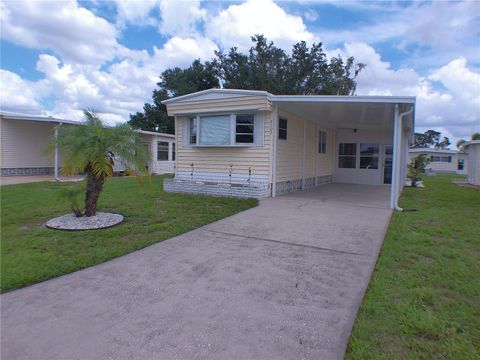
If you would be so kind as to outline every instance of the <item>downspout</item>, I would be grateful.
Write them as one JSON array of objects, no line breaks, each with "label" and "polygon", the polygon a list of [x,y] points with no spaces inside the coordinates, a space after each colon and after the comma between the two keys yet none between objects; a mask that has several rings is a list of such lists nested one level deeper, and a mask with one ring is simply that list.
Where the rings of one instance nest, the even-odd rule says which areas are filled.
[{"label": "downspout", "polygon": [[59,129],[63,124],[64,123],[59,123],[59,125],[55,127],[54,133],[55,141],[55,145],[54,164],[54,177],[56,181],[61,181],[61,180],[58,175],[59,175],[58,166],[59,168],[59,154],[58,143]]},{"label": "downspout", "polygon": [[277,137],[278,115],[278,109],[277,105],[274,105],[274,109],[272,113],[272,120],[271,129],[272,127],[271,136],[271,144],[273,152],[272,157],[272,192],[271,196],[276,198],[276,159]]},{"label": "downspout", "polygon": [[413,105],[408,111],[398,114],[399,108],[398,104],[395,104],[394,127],[394,140],[393,163],[392,175],[391,194],[391,207],[398,211],[403,211],[403,209],[398,206],[398,200],[400,189],[400,173],[401,175],[400,169],[402,141],[402,119],[413,112]]},{"label": "downspout", "polygon": [[301,189],[302,191],[305,190],[305,170],[306,154],[306,150],[307,130],[306,121],[307,120],[303,119],[303,142],[302,161],[302,182]]}]

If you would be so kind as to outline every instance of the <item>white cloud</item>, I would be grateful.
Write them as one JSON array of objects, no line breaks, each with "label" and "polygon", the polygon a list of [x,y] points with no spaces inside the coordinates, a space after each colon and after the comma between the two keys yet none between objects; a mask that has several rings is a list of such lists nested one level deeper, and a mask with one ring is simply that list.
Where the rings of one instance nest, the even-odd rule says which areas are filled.
[{"label": "white cloud", "polygon": [[339,44],[357,42],[363,42],[371,44],[386,42],[409,54],[408,62],[413,65],[440,66],[462,54],[468,61],[478,63],[480,59],[480,53],[478,49],[478,38],[480,34],[480,2],[475,1],[451,2],[442,1],[424,2],[414,2],[410,4],[390,2],[346,2],[340,1],[333,4],[340,7],[356,8],[362,12],[369,11],[371,16],[378,19],[372,23],[344,30],[319,27],[316,31],[317,36],[328,44]]},{"label": "white cloud", "polygon": [[162,68],[166,68],[176,66],[181,67],[185,67],[191,64],[193,60],[199,58],[203,61],[207,61],[214,57],[214,51],[218,49],[217,45],[208,38],[187,38],[173,37],[165,43],[162,49],[154,49],[155,53],[154,56],[162,66]]},{"label": "white cloud", "polygon": [[162,21],[159,30],[161,34],[184,37],[198,36],[197,24],[206,18],[206,10],[200,7],[200,0],[181,1],[165,0],[160,0],[160,8]]},{"label": "white cloud", "polygon": [[[357,81],[357,94],[362,95],[408,95],[417,97],[416,112],[416,130],[422,132],[428,129],[442,130],[443,135],[450,137],[453,143],[460,138],[466,138],[475,131],[480,131],[480,73],[474,71],[468,67],[466,59],[461,57],[450,62],[444,66],[433,70],[428,77],[422,77],[414,69],[391,69],[390,64],[382,60],[380,55],[370,45],[362,43],[345,44],[345,49],[339,49],[335,52],[347,57],[354,54],[356,61],[364,62],[368,66],[359,75]],[[437,82],[441,86],[435,86]]]},{"label": "white cloud", "polygon": [[119,26],[123,26],[128,23],[138,24],[145,25],[155,25],[156,21],[153,17],[149,16],[150,12],[158,5],[158,0],[114,0],[117,10],[117,22]]},{"label": "white cloud", "polygon": [[78,6],[77,1],[30,1],[16,1],[0,2],[1,9],[2,37],[17,44],[41,50],[50,49],[60,55],[64,61],[79,63],[100,64],[105,61],[113,58],[119,46],[116,40],[117,32],[115,27],[104,19],[95,15],[87,9]]},{"label": "white cloud", "polygon": [[2,111],[8,111],[26,113],[37,113],[41,111],[41,107],[35,95],[34,84],[21,78],[21,77],[14,73],[6,70],[0,69],[0,81],[2,85],[0,88],[0,107]]},{"label": "white cloud", "polygon": [[214,39],[226,48],[236,46],[240,49],[245,50],[250,48],[251,44],[250,37],[256,34],[262,34],[279,46],[283,48],[289,48],[292,44],[302,40],[309,42],[313,41],[314,37],[312,33],[308,31],[301,17],[288,14],[284,9],[271,0],[249,0],[239,5],[231,5],[226,9],[221,11],[216,15],[206,21],[205,26],[208,37]]}]

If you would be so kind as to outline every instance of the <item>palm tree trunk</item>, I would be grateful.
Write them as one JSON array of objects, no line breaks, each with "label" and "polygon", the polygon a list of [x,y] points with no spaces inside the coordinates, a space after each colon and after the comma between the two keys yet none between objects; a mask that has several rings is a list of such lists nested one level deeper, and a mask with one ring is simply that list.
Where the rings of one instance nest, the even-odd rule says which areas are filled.
[{"label": "palm tree trunk", "polygon": [[104,184],[105,178],[95,176],[88,168],[87,173],[87,183],[85,203],[85,215],[88,217],[96,215],[96,209],[99,196]]}]

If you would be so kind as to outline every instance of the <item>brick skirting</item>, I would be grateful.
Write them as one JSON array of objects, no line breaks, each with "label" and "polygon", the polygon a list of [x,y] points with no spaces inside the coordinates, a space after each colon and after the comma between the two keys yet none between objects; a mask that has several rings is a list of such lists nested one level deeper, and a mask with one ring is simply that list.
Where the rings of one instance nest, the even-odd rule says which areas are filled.
[{"label": "brick skirting", "polygon": [[38,168],[1,168],[1,176],[25,176],[46,175],[50,175],[54,174],[54,168],[52,167],[40,167]]},{"label": "brick skirting", "polygon": [[268,197],[271,193],[269,184],[265,183],[256,183],[252,184],[238,183],[228,183],[209,181],[196,181],[186,180],[164,179],[164,191],[167,192],[184,193],[221,196],[244,198],[256,198],[258,199]]}]

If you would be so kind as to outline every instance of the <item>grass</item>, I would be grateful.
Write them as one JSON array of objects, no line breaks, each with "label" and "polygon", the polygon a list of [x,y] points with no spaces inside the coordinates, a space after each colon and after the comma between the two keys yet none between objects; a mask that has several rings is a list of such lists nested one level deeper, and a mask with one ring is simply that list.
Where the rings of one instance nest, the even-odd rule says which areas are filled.
[{"label": "grass", "polygon": [[163,189],[163,176],[153,176],[151,183],[146,179],[143,187],[139,186],[133,178],[114,178],[108,180],[100,198],[98,210],[122,213],[125,217],[125,222],[117,226],[102,230],[71,232],[47,229],[42,225],[49,219],[70,212],[68,201],[60,196],[62,188],[74,186],[70,183],[57,183],[49,182],[1,186],[1,292],[22,287],[91,266],[145,247],[231,215],[256,205],[256,200],[247,200],[165,193]]},{"label": "grass", "polygon": [[439,175],[424,178],[426,189],[405,188],[399,206],[406,208],[417,208],[418,212],[403,212],[394,214],[370,284],[357,318],[349,343],[346,360],[381,359],[453,359],[480,359],[480,190],[460,187],[452,183],[453,176]]}]

